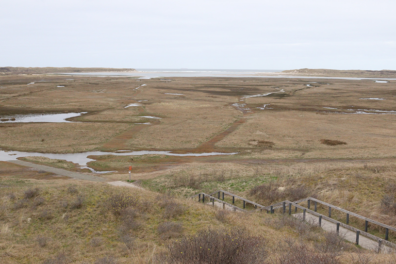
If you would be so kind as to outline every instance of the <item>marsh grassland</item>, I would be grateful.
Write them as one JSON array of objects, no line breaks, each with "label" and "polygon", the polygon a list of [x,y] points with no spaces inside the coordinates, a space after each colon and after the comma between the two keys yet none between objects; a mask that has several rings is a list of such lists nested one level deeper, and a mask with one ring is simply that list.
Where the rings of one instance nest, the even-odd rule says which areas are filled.
[{"label": "marsh grassland", "polygon": [[[393,263],[395,256],[391,254],[379,254],[357,247],[319,229],[282,216],[253,212],[245,214],[222,211],[185,199],[199,192],[209,193],[221,188],[265,205],[288,199],[297,199],[312,196],[383,223],[396,227],[396,81],[378,83],[373,80],[312,79],[292,78],[167,78],[141,79],[129,77],[98,77],[51,75],[41,73],[34,75],[9,74],[0,76],[0,118],[9,120],[16,115],[62,113],[85,113],[64,123],[0,123],[0,149],[7,150],[47,153],[71,153],[94,151],[171,151],[178,154],[220,152],[235,155],[203,156],[172,156],[161,154],[135,156],[95,155],[88,164],[93,170],[113,172],[100,175],[110,181],[128,180],[128,166],[133,166],[132,180],[143,189],[117,187],[102,183],[83,182],[41,171],[36,171],[4,161],[0,162],[0,263],[295,263]],[[24,157],[23,160],[73,171],[89,173],[74,162],[43,157]],[[239,246],[218,242],[231,237],[240,242]],[[359,219],[350,219],[353,226],[364,228]],[[382,237],[384,231],[373,227],[369,231]],[[209,245],[204,252],[195,245]],[[396,241],[396,234],[390,232],[390,240]],[[343,216],[335,214],[334,217],[341,220]]]}]

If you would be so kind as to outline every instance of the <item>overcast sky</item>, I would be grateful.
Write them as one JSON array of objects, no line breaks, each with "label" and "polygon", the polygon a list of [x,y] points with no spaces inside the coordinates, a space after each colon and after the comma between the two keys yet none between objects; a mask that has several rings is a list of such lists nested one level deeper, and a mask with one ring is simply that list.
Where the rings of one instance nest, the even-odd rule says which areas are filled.
[{"label": "overcast sky", "polygon": [[0,66],[56,66],[101,67],[227,69],[284,69],[307,68],[359,69],[396,69],[396,0],[390,0],[189,0],[8,0],[0,0]]}]

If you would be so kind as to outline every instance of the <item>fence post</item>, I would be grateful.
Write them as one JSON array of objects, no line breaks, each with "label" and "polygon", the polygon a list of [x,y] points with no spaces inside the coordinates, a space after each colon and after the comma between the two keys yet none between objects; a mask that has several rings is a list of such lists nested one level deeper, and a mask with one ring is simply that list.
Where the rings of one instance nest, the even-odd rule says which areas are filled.
[{"label": "fence post", "polygon": [[337,223],[337,227],[336,231],[337,229],[337,234],[339,234],[340,224],[341,223]]},{"label": "fence post", "polygon": [[235,204],[235,196],[233,196],[232,199],[232,203]]},{"label": "fence post", "polygon": [[322,220],[322,216],[320,214],[319,219],[319,226],[321,227]]},{"label": "fence post", "polygon": [[224,200],[224,191],[222,194],[222,200]]},{"label": "fence post", "polygon": [[331,207],[329,205],[329,216],[331,219]]},{"label": "fence post", "polygon": [[274,212],[273,210],[273,206],[271,205],[270,209],[270,213],[273,214]]},{"label": "fence post", "polygon": [[244,210],[246,207],[246,203],[247,202],[243,201],[243,206]]},{"label": "fence post", "polygon": [[303,209],[303,221],[305,221],[306,215],[306,209]]},{"label": "fence post", "polygon": [[359,239],[360,231],[356,231],[356,245],[359,245]]},{"label": "fence post", "polygon": [[389,240],[389,230],[390,229],[386,228],[385,240]]},{"label": "fence post", "polygon": [[315,208],[314,211],[317,212],[317,202],[315,200],[314,204]]},{"label": "fence post", "polygon": [[201,200],[201,194],[199,194],[199,203]]},{"label": "fence post", "polygon": [[215,200],[216,199],[212,198],[212,204],[214,208],[214,204]]},{"label": "fence post", "polygon": [[346,224],[349,224],[349,213],[347,213],[346,220]]},{"label": "fence post", "polygon": [[291,215],[292,208],[292,204],[290,202],[289,204],[289,215]]},{"label": "fence post", "polygon": [[381,251],[382,245],[382,240],[381,238],[378,242],[378,253],[382,252]]},{"label": "fence post", "polygon": [[365,232],[369,231],[368,230],[368,222],[369,221],[365,220]]},{"label": "fence post", "polygon": [[205,203],[205,194],[202,194],[202,202]]},{"label": "fence post", "polygon": [[308,209],[310,209],[310,202],[312,201],[308,200]]},{"label": "fence post", "polygon": [[283,214],[285,214],[286,210],[286,202],[283,202]]}]

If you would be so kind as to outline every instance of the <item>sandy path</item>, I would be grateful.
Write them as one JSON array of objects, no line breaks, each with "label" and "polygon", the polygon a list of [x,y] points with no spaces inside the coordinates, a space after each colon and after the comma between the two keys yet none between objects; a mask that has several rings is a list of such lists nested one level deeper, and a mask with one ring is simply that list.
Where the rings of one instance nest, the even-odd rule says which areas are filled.
[{"label": "sandy path", "polygon": [[98,182],[103,182],[107,181],[106,179],[99,177],[81,173],[73,172],[67,170],[56,168],[51,167],[43,165],[31,163],[29,162],[17,160],[11,160],[13,161],[8,161],[8,162],[28,167],[38,170],[40,170],[50,172],[55,174],[72,178],[76,179],[83,180]]},{"label": "sandy path", "polygon": [[130,183],[122,181],[116,181],[112,182],[109,182],[107,183],[114,186],[123,187],[135,188],[139,189],[144,190],[144,189],[132,183]]}]

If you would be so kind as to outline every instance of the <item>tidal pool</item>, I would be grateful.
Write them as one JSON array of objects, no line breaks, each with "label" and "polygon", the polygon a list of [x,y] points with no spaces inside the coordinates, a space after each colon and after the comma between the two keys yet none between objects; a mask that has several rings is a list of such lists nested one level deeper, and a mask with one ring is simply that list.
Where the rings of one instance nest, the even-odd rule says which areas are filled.
[{"label": "tidal pool", "polygon": [[62,123],[73,122],[65,120],[73,117],[82,116],[80,115],[88,113],[86,112],[82,112],[80,113],[73,113],[51,114],[34,114],[24,115],[4,116],[0,117],[0,123],[32,123],[37,122],[56,123]]},{"label": "tidal pool", "polygon": [[134,107],[141,106],[141,104],[137,103],[132,103],[124,107],[125,108]]}]

